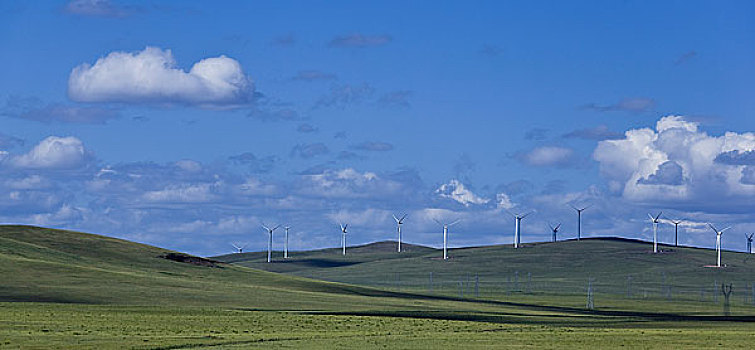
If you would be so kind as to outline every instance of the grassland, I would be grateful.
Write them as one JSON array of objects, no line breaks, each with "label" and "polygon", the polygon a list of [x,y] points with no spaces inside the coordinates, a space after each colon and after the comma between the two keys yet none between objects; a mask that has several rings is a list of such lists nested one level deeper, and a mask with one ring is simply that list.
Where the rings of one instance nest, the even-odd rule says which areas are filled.
[{"label": "grassland", "polygon": [[518,250],[505,245],[452,249],[448,262],[440,259],[440,250],[417,246],[411,251],[399,254],[395,252],[395,242],[383,242],[350,249],[345,257],[333,249],[290,253],[290,258],[284,261],[276,251],[276,261],[269,264],[265,262],[263,253],[255,252],[220,256],[215,259],[258,269],[396,291],[472,298],[575,307],[584,307],[588,280],[596,291],[596,303],[604,308],[632,311],[654,312],[663,303],[662,310],[695,314],[718,314],[722,311],[720,289],[721,283],[732,284],[734,289],[731,299],[732,313],[748,314],[755,312],[755,287],[755,260],[751,254],[723,251],[723,260],[727,267],[722,269],[705,267],[715,261],[715,250],[661,245],[662,253],[653,254],[651,243],[625,239],[598,238],[548,243],[527,244]]},{"label": "grassland", "polygon": [[[521,254],[502,247],[473,248],[453,251],[451,261],[436,259],[436,250],[415,246],[402,256],[387,250],[389,242],[351,250],[345,259],[331,250],[295,254],[291,263],[262,264],[258,253],[218,257],[257,267],[286,270],[285,275],[227,263],[209,267],[164,259],[171,251],[95,235],[22,226],[0,226],[0,348],[167,349],[209,348],[236,349],[257,347],[280,348],[435,348],[452,346],[462,348],[657,348],[664,347],[707,348],[711,347],[748,348],[755,339],[753,309],[732,303],[732,316],[721,317],[721,303],[682,299],[671,302],[658,297],[627,298],[607,292],[596,296],[597,310],[584,310],[584,293],[533,288],[533,291],[493,288],[476,298],[466,294],[464,298],[443,289],[442,275],[465,276],[471,266],[482,276],[494,277],[494,272],[502,269],[501,280],[521,262],[511,256],[504,256],[484,270],[488,263],[474,263],[474,256],[489,248],[488,255]],[[620,260],[628,242],[587,241],[562,243],[559,250],[580,249],[579,245],[596,244]],[[370,271],[388,276],[398,271],[406,281],[404,285],[357,283]],[[750,274],[748,261],[724,271],[701,270],[723,279],[736,268]],[[302,277],[317,274],[355,280],[352,284],[316,280]],[[425,274],[434,270],[440,280],[432,292],[426,291]],[[706,259],[708,252],[690,249],[685,259]],[[418,264],[417,285],[412,285],[409,265]],[[528,253],[536,254],[549,245],[534,245]],[[674,275],[674,282],[687,283],[687,276]],[[660,255],[664,259],[683,252]],[[542,272],[532,269],[535,279]],[[647,260],[659,257],[645,254]]]}]

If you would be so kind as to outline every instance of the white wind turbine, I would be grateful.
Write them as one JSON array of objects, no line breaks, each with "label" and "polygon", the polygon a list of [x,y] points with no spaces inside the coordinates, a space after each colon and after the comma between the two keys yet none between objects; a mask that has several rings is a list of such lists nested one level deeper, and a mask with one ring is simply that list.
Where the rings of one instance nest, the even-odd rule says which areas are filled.
[{"label": "white wind turbine", "polygon": [[717,267],[721,268],[721,237],[724,231],[725,231],[731,228],[731,226],[727,227],[720,231],[713,226],[713,225],[709,223],[709,227],[716,233],[716,239],[717,261]]},{"label": "white wind turbine", "polygon": [[265,229],[268,233],[269,234],[268,247],[267,262],[270,263],[271,261],[272,246],[273,238],[273,233],[276,229],[280,227],[282,225],[278,225],[272,228],[268,227],[263,222],[261,225],[263,229]]},{"label": "white wind turbine", "polygon": [[246,245],[242,245],[239,243],[231,243],[232,246],[236,249],[239,254],[243,253],[243,249],[247,246]]},{"label": "white wind turbine", "polygon": [[284,259],[287,259],[288,257],[288,244],[289,240],[288,237],[290,226],[286,225],[287,226],[284,226],[285,233],[284,248]]},{"label": "white wind turbine", "polygon": [[648,214],[649,217],[653,226],[653,252],[656,253],[658,252],[657,245],[657,231],[658,225],[660,221],[660,217],[662,214],[662,212],[659,212],[658,215],[654,216],[650,214]]},{"label": "white wind turbine", "polygon": [[753,254],[752,253],[754,252],[752,250],[753,236],[755,236],[755,233],[750,233],[752,234],[745,234],[747,241],[747,253]]},{"label": "white wind turbine", "polygon": [[527,213],[522,215],[523,214],[517,214],[509,212],[515,219],[514,244],[514,248],[518,248],[520,246],[521,242],[521,220],[525,218],[534,212],[535,211],[531,211]]},{"label": "white wind turbine", "polygon": [[443,227],[443,260],[447,260],[448,256],[447,254],[448,228],[456,224],[461,220],[459,219],[458,219],[450,223],[443,223],[436,219],[432,219],[436,222]]},{"label": "white wind turbine", "polygon": [[346,256],[346,240],[347,230],[348,224],[343,224],[339,223],[342,235],[342,255]]},{"label": "white wind turbine", "polygon": [[576,211],[578,215],[577,230],[577,240],[581,240],[581,213],[587,209],[591,207],[591,205],[582,208],[578,208],[573,205],[570,204],[570,208],[571,207]]},{"label": "white wind turbine", "polygon": [[403,222],[403,221],[407,216],[409,214],[405,214],[400,218],[396,217],[398,216],[393,215],[393,217],[397,224],[398,238],[398,251],[400,254],[401,250],[401,244],[402,240],[401,229]]},{"label": "white wind turbine", "polygon": [[562,223],[558,223],[555,227],[550,224],[548,224],[552,232],[552,241],[555,242],[557,241],[557,234],[560,228],[561,224]]}]

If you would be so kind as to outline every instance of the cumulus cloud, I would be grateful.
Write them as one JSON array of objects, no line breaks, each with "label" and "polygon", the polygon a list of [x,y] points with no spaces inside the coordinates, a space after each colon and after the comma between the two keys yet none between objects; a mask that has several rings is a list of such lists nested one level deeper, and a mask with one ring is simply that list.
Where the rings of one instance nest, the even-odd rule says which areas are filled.
[{"label": "cumulus cloud", "polygon": [[605,125],[600,125],[593,128],[587,128],[574,130],[570,132],[563,135],[564,138],[574,138],[588,140],[595,140],[597,141],[613,139],[618,139],[623,138],[624,134],[612,131]]},{"label": "cumulus cloud", "polygon": [[383,198],[398,194],[404,187],[401,183],[390,179],[383,178],[372,172],[360,172],[352,168],[347,168],[343,169],[327,169],[318,174],[304,175],[298,185],[298,192],[305,195],[312,196],[347,198]]},{"label": "cumulus cloud", "polygon": [[26,169],[71,169],[80,167],[84,165],[92,159],[91,153],[86,150],[83,144],[78,138],[72,137],[64,137],[50,136],[43,140],[35,146],[27,153],[15,156],[11,156],[8,160],[12,167]]},{"label": "cumulus cloud", "polygon": [[533,166],[567,166],[572,160],[575,152],[569,148],[553,146],[541,146],[524,153],[520,153],[515,157],[525,164]]},{"label": "cumulus cloud", "polygon": [[352,148],[358,150],[366,151],[381,152],[390,151],[394,149],[394,147],[391,143],[376,141],[367,141],[353,146]]},{"label": "cumulus cloud", "polygon": [[310,133],[315,132],[318,130],[317,127],[307,123],[303,123],[305,124],[301,124],[297,127],[297,131],[301,133]]},{"label": "cumulus cloud", "polygon": [[724,152],[716,156],[714,160],[717,163],[729,165],[755,165],[755,151],[751,151],[731,150],[733,151]]},{"label": "cumulus cloud", "polygon": [[441,197],[453,200],[465,206],[470,206],[471,204],[480,205],[487,204],[490,200],[478,196],[468,189],[459,180],[453,179],[452,180],[436,189],[435,193]]},{"label": "cumulus cloud", "polygon": [[366,83],[359,85],[353,85],[349,84],[341,85],[335,85],[331,87],[329,94],[323,96],[319,98],[314,107],[314,108],[327,107],[335,107],[344,108],[350,105],[360,103],[372,96],[375,90],[372,86]]},{"label": "cumulus cloud", "polygon": [[692,59],[697,56],[697,52],[693,50],[685,53],[681,55],[675,60],[674,64],[678,66]]},{"label": "cumulus cloud", "polygon": [[387,93],[381,96],[377,101],[380,106],[392,108],[407,108],[411,107],[409,99],[413,92],[406,90],[400,90]]},{"label": "cumulus cloud", "polygon": [[322,81],[333,80],[337,79],[337,75],[316,70],[305,70],[303,71],[299,71],[297,75],[292,80],[305,81]]},{"label": "cumulus cloud", "polygon": [[525,132],[525,134],[524,138],[527,140],[533,140],[540,141],[546,139],[547,137],[548,130],[543,128],[532,128]]},{"label": "cumulus cloud", "polygon": [[172,185],[160,190],[150,191],[143,194],[144,199],[150,202],[190,203],[207,202],[214,200],[216,197],[213,190],[216,184],[210,184],[205,183],[201,184],[181,185]]},{"label": "cumulus cloud", "polygon": [[699,124],[678,116],[666,116],[657,121],[655,129],[645,128],[628,130],[624,139],[600,141],[592,156],[599,163],[601,175],[607,179],[612,190],[633,201],[657,200],[679,205],[706,207],[718,201],[724,201],[733,205],[740,202],[751,203],[751,199],[755,194],[755,187],[748,183],[746,164],[749,159],[749,153],[755,150],[755,134],[728,132],[720,136],[713,136],[699,130]]},{"label": "cumulus cloud", "polygon": [[678,186],[683,184],[683,170],[680,165],[673,161],[666,161],[658,166],[657,171],[646,178],[640,178],[638,181],[639,184],[652,185],[665,185]]},{"label": "cumulus cloud", "polygon": [[111,17],[120,18],[129,16],[139,11],[140,8],[132,6],[123,6],[115,4],[108,0],[70,0],[64,8],[64,12],[74,15],[84,16],[107,17]]},{"label": "cumulus cloud", "polygon": [[243,71],[239,62],[223,55],[204,59],[194,64],[188,72],[176,67],[176,62],[171,51],[153,47],[148,47],[141,51],[132,53],[117,51],[99,59],[93,65],[85,63],[74,68],[69,76],[68,87],[68,95],[72,100],[82,102],[110,102],[160,104],[182,104],[216,108],[246,105],[253,101],[254,93],[254,86],[251,79]]},{"label": "cumulus cloud", "polygon": [[363,48],[381,46],[389,43],[392,41],[392,37],[388,35],[365,35],[358,33],[348,35],[338,36],[334,38],[329,42],[328,46],[332,48]]},{"label": "cumulus cloud", "polygon": [[307,159],[312,158],[329,153],[330,151],[328,147],[323,143],[311,143],[309,144],[299,144],[293,147],[291,153],[291,157],[297,156],[301,158]]},{"label": "cumulus cloud", "polygon": [[97,107],[62,104],[57,103],[45,104],[40,99],[32,98],[10,97],[2,114],[11,117],[48,123],[54,121],[66,123],[85,124],[104,124],[109,120],[119,118],[120,114],[117,110],[110,108],[103,108]]},{"label": "cumulus cloud", "polygon": [[229,157],[229,160],[236,164],[244,165],[248,166],[250,172],[255,173],[267,173],[273,170],[275,165],[279,159],[275,156],[258,157],[250,152],[246,152],[241,154]]},{"label": "cumulus cloud", "polygon": [[633,98],[626,98],[614,104],[604,105],[593,103],[591,103],[581,106],[582,109],[592,110],[600,112],[612,112],[617,111],[635,113],[642,113],[652,111],[656,104],[654,99],[642,97],[637,97]]}]

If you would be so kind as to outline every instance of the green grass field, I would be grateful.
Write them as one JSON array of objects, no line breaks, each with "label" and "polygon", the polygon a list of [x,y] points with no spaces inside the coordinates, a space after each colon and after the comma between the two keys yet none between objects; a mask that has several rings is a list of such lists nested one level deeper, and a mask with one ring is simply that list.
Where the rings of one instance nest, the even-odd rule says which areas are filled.
[{"label": "green grass field", "polygon": [[[712,347],[749,348],[755,339],[755,308],[734,292],[731,302],[731,316],[721,316],[723,302],[674,296],[672,301],[663,297],[652,278],[663,270],[674,289],[718,279],[742,283],[754,274],[745,256],[727,252],[724,256],[730,267],[722,270],[699,267],[713,255],[706,249],[680,249],[660,255],[647,254],[641,243],[607,240],[531,245],[517,252],[503,246],[452,250],[452,260],[443,262],[432,248],[414,247],[401,256],[389,250],[392,244],[384,243],[349,250],[350,255],[341,258],[333,249],[293,254],[291,262],[261,263],[262,253],[235,254],[216,258],[237,263],[208,267],[165,259],[168,250],[95,235],[23,226],[0,226],[0,348],[170,349],[271,347],[276,348],[437,348],[443,346],[466,348],[708,348]],[[627,270],[636,274],[637,291],[647,288],[652,295],[624,295],[608,289],[612,282],[621,283]],[[585,310],[585,292],[578,289],[586,273],[596,280],[595,310]],[[465,275],[474,273],[481,277],[479,299],[474,296]],[[431,272],[438,278],[430,291],[425,277]],[[312,276],[328,280],[342,280],[350,284],[304,278]],[[520,278],[515,286],[510,276],[518,270]],[[457,295],[459,284],[466,293],[463,298]],[[566,268],[565,264],[582,264],[580,268]],[[527,272],[532,276],[529,287],[525,284]],[[272,269],[283,273],[264,272],[258,268]],[[390,283],[398,272],[399,282]]]}]

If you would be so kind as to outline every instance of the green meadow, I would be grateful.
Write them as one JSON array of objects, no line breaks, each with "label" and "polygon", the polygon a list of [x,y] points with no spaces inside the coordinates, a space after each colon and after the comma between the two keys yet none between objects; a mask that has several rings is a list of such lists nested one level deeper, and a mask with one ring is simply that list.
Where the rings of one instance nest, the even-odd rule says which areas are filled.
[{"label": "green meadow", "polygon": [[[755,272],[747,254],[724,252],[725,269],[706,268],[715,253],[704,249],[664,247],[664,254],[649,254],[646,242],[600,239],[528,245],[518,251],[502,246],[454,249],[449,260],[444,262],[436,249],[411,245],[406,253],[395,253],[393,243],[383,242],[349,249],[345,258],[334,249],[292,253],[290,260],[263,263],[263,253],[234,254],[203,260],[155,247],[90,234],[25,226],[1,226],[0,231],[0,348],[45,349],[144,349],[341,348],[434,348],[450,346],[462,348],[708,348],[712,347],[749,348],[755,339],[755,309],[746,285],[755,279]],[[720,281],[733,284],[728,316],[723,316],[724,297],[714,293],[713,283]],[[595,310],[587,310],[585,306],[587,281],[593,281]]]}]

